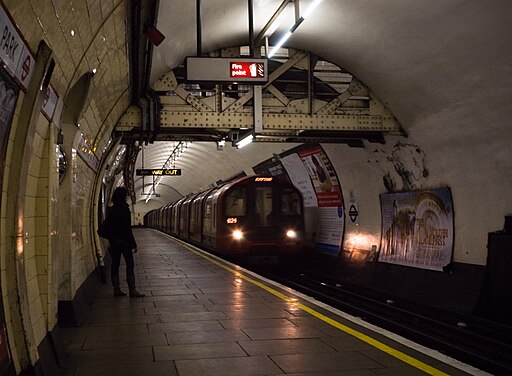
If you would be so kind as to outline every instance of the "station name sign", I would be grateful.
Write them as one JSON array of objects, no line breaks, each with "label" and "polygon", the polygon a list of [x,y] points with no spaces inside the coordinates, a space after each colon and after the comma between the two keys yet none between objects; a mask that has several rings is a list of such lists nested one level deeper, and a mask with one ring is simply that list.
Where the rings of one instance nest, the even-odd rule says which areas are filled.
[{"label": "station name sign", "polygon": [[223,82],[236,83],[242,82],[246,84],[259,84],[268,82],[268,76],[267,59],[255,58],[219,58],[197,57],[187,57],[185,61],[186,69],[186,77],[187,81]]},{"label": "station name sign", "polygon": [[15,24],[11,20],[4,7],[0,5],[0,60],[8,70],[10,70],[19,82],[24,90],[27,89],[35,69],[35,59]]},{"label": "station name sign", "polygon": [[180,176],[181,174],[181,169],[136,169],[136,176]]}]

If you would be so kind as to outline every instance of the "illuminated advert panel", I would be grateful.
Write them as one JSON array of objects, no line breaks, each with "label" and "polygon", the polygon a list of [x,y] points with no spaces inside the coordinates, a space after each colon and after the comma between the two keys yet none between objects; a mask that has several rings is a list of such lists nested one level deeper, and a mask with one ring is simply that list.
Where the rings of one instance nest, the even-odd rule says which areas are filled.
[{"label": "illuminated advert panel", "polygon": [[219,58],[197,57],[187,57],[185,61],[186,71],[186,77],[187,81],[229,82],[234,83],[242,82],[246,84],[259,84],[268,82],[268,77],[267,60],[258,58]]}]

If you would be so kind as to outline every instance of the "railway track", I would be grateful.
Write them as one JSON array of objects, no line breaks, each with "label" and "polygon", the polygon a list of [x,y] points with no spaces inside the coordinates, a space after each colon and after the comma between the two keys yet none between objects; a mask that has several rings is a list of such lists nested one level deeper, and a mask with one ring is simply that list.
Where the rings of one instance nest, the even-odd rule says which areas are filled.
[{"label": "railway track", "polygon": [[363,288],[336,281],[308,270],[302,269],[286,270],[274,268],[272,270],[259,268],[258,273],[308,295],[329,305],[416,342],[495,375],[512,375],[512,327],[475,317],[456,313],[412,301],[390,297],[382,292]]}]

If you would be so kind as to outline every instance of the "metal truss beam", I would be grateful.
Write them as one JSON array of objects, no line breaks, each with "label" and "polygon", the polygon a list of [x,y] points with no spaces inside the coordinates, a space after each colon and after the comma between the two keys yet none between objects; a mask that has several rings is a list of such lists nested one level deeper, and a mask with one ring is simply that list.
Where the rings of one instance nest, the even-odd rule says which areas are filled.
[{"label": "metal truss beam", "polygon": [[[263,86],[262,115],[262,126],[256,129],[257,141],[268,142],[319,138],[324,141],[364,138],[371,139],[373,133],[375,139],[382,140],[382,134],[405,134],[404,130],[392,114],[364,83],[335,65],[324,61],[316,69],[315,66],[320,58],[303,51],[288,50],[292,56],[287,59],[281,59],[269,76],[269,81]],[[254,89],[245,85],[194,85],[180,84],[175,71],[170,71],[153,85],[155,92],[159,94],[161,109],[159,122],[161,135],[155,139],[196,140],[228,140],[233,131],[241,129],[254,129],[254,112],[252,106],[254,102]],[[139,107],[133,106],[124,115],[116,127],[117,132],[130,134],[133,139],[140,135],[142,116]]]},{"label": "metal truss beam", "polygon": [[[401,129],[400,125],[394,120],[392,116],[372,115],[321,115],[263,113],[263,135],[265,131],[284,130],[294,130],[298,131],[309,130],[332,130],[355,131],[374,131],[383,132],[400,133]],[[244,128],[253,129],[253,113],[230,113],[176,112],[164,107],[161,112],[161,128],[221,128],[225,129]]]}]

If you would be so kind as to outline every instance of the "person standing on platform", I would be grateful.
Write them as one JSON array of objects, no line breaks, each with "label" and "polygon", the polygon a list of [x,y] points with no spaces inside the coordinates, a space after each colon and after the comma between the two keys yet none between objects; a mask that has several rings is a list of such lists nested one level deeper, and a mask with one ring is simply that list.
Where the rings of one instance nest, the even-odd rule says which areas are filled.
[{"label": "person standing on platform", "polygon": [[126,296],[126,293],[121,290],[119,278],[119,271],[121,255],[123,255],[126,265],[126,278],[129,289],[129,297],[143,297],[146,295],[139,292],[136,288],[135,284],[134,261],[133,253],[137,252],[137,245],[132,232],[131,223],[131,213],[127,202],[128,190],[124,187],[117,187],[114,192],[112,198],[113,205],[107,208],[107,212],[106,219],[109,235],[108,239],[110,244],[109,251],[112,260],[111,269],[111,279],[115,297]]}]

